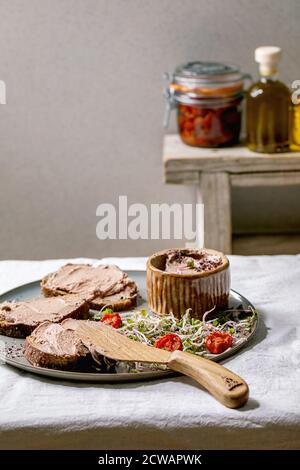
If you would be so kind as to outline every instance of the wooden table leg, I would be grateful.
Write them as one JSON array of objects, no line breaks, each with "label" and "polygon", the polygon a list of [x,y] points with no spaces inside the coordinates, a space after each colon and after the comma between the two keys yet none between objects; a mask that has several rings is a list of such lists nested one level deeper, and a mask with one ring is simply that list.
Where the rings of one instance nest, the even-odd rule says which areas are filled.
[{"label": "wooden table leg", "polygon": [[215,173],[202,172],[200,175],[200,183],[197,196],[197,203],[204,203],[204,229],[205,233],[204,238],[206,248],[213,248],[228,254],[232,253],[232,234],[231,211],[231,192],[230,177],[228,173],[224,172],[213,172]]}]

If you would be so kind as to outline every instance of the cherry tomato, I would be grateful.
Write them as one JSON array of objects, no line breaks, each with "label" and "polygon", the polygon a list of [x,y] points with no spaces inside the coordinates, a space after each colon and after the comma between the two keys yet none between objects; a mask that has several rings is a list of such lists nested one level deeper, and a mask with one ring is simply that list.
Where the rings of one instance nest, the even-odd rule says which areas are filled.
[{"label": "cherry tomato", "polygon": [[194,127],[194,121],[189,119],[185,119],[184,124],[183,122],[183,127],[185,131],[193,131]]},{"label": "cherry tomato", "polygon": [[120,328],[122,324],[122,320],[120,315],[117,313],[107,313],[109,314],[104,314],[100,321],[111,326],[116,329]]},{"label": "cherry tomato", "polygon": [[219,354],[223,352],[233,345],[233,338],[230,334],[217,331],[216,331],[205,338],[205,345],[209,352],[213,354]]},{"label": "cherry tomato", "polygon": [[182,342],[180,337],[177,334],[169,333],[161,337],[156,340],[154,346],[157,348],[166,350],[171,352],[177,350],[182,350],[183,348]]},{"label": "cherry tomato", "polygon": [[209,147],[219,146],[233,144],[238,141],[240,130],[240,117],[239,100],[233,102],[231,106],[216,108],[202,108],[201,104],[193,106],[178,104],[178,117],[179,133],[183,141],[187,144],[192,146]]}]

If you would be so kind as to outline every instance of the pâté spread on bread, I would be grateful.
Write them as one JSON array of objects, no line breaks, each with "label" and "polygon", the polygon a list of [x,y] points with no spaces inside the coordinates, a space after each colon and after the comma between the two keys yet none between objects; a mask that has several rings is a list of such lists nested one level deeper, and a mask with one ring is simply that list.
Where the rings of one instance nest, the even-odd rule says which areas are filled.
[{"label": "p\u00e2t\u00e9 spread on bread", "polygon": [[69,294],[71,293],[80,295],[88,301],[91,308],[97,309],[108,306],[117,311],[121,310],[125,310],[135,306],[137,297],[137,285],[129,278],[127,274],[115,265],[109,265],[105,264],[97,266],[93,266],[88,264],[67,264],[57,271],[47,275],[42,279],[41,284],[42,292],[47,296],[53,296]]},{"label": "p\u00e2t\u00e9 spread on bread", "polygon": [[[54,323],[47,321],[38,326],[31,335],[26,338],[24,346],[24,355],[29,362],[36,366],[62,370],[72,370],[84,367],[90,361],[90,353],[88,349],[77,336],[74,328],[71,327],[68,319],[60,323]],[[73,322],[79,322],[77,319]]]},{"label": "p\u00e2t\u00e9 spread on bread", "polygon": [[6,301],[0,304],[0,334],[18,338],[24,338],[32,333],[43,322],[61,323],[65,318],[85,319],[89,317],[89,309],[94,308],[98,310],[104,307],[109,307],[117,311],[126,310],[135,306],[137,297],[137,285],[130,279],[126,273],[114,265],[100,265],[95,267],[91,265],[81,264],[67,264],[55,272],[44,277],[41,282],[41,287],[44,297],[23,301]]},{"label": "p\u00e2t\u00e9 spread on bread", "polygon": [[49,321],[57,324],[67,318],[84,319],[89,317],[89,306],[87,302],[77,295],[67,295],[62,297],[44,298],[38,298],[26,301],[7,301],[0,304],[0,334],[18,338],[23,338],[29,335],[37,327],[45,321]]}]

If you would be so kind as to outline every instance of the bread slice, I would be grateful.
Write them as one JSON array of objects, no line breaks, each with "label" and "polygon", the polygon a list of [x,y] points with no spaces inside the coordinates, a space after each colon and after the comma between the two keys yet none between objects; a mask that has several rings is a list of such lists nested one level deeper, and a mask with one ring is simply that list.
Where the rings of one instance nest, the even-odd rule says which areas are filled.
[{"label": "bread slice", "polygon": [[65,328],[63,324],[49,322],[47,321],[38,326],[31,335],[26,338],[24,346],[24,356],[29,362],[35,366],[61,370],[72,370],[80,368],[91,360],[91,356],[88,349],[77,336],[74,330],[67,327]]},{"label": "bread slice", "polygon": [[82,322],[92,324],[96,329],[98,323],[90,320],[78,320],[69,318],[59,323],[45,322],[37,327],[30,336],[26,338],[24,346],[24,356],[32,365],[47,368],[61,370],[88,372],[114,372],[115,368],[116,362],[103,356],[94,350],[91,344],[84,344],[76,334],[76,330]]},{"label": "bread slice", "polygon": [[27,301],[7,301],[0,304],[0,334],[7,336],[18,338],[23,338],[29,335],[41,324],[46,321],[58,323],[67,318],[84,319],[89,318],[89,306],[87,302],[78,296],[70,294],[63,297],[47,298],[39,298]]},{"label": "bread slice", "polygon": [[43,293],[46,297],[66,295],[68,293],[75,293],[81,296],[87,300],[91,308],[99,310],[104,307],[108,307],[116,311],[128,310],[136,306],[137,296],[138,291],[135,282],[130,279],[126,273],[116,266],[112,265],[102,265],[95,267],[91,265],[84,265],[67,264],[54,273],[50,273],[41,280],[41,288]]},{"label": "bread slice", "polygon": [[135,283],[132,282],[127,285],[122,291],[102,298],[101,297],[97,297],[89,301],[90,308],[94,309],[99,310],[105,307],[110,308],[114,311],[121,311],[128,310],[136,306],[137,300],[137,289]]}]

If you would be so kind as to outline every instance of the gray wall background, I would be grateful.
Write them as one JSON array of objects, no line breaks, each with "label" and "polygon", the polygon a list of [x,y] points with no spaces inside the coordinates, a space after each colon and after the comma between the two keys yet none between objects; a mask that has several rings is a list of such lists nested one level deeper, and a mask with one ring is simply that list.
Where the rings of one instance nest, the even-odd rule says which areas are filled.
[{"label": "gray wall background", "polygon": [[[257,45],[274,44],[281,45],[285,53],[280,75],[288,82],[299,78],[300,4],[295,0],[148,0],[0,0],[0,78],[7,84],[7,105],[0,107],[1,203],[0,258],[37,258],[79,256],[140,255],[147,254],[166,245],[156,241],[99,241],[96,237],[96,208],[100,202],[117,203],[119,193],[128,195],[129,203],[192,202],[194,197],[193,189],[164,185],[161,156],[163,134],[162,119],[164,104],[162,97],[162,71],[172,71],[177,64],[196,59],[228,61],[239,64],[243,70],[256,74],[256,67],[253,60],[253,50]],[[299,225],[299,190],[293,188],[284,192],[257,191],[234,194],[234,222],[237,231],[252,230],[262,224],[266,230],[275,230],[283,219],[294,229]]]}]

